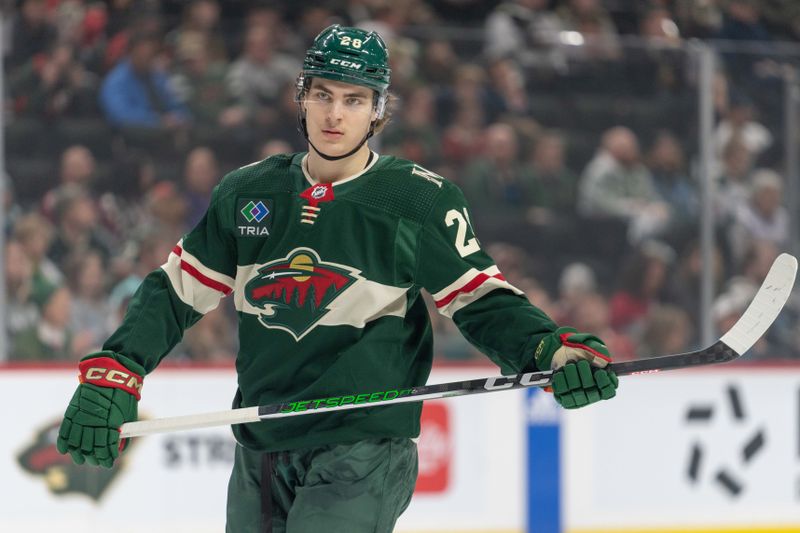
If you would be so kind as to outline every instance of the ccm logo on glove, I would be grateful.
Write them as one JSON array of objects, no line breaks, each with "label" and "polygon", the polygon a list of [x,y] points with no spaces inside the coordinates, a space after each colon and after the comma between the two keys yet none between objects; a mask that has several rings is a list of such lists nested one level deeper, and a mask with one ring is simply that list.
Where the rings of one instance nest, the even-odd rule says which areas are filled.
[{"label": "ccm logo on glove", "polygon": [[138,401],[141,397],[141,392],[143,384],[143,378],[139,375],[130,371],[118,362],[110,357],[101,357],[83,361],[79,363],[79,379],[80,383],[90,383],[97,386],[119,388],[135,396]]}]

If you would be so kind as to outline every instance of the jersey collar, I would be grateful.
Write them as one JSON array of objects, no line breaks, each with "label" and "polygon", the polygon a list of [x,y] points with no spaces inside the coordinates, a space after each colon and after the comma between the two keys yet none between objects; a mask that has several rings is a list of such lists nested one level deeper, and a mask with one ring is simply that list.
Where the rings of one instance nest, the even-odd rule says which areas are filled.
[{"label": "jersey collar", "polygon": [[[332,187],[336,187],[345,183],[351,182],[370,170],[375,165],[379,159],[379,154],[373,151],[371,160],[367,166],[357,173],[342,179],[336,181],[332,183]],[[309,175],[307,168],[307,162],[308,154],[305,154],[300,161],[300,166],[304,176],[309,185],[316,185],[320,183]]]}]

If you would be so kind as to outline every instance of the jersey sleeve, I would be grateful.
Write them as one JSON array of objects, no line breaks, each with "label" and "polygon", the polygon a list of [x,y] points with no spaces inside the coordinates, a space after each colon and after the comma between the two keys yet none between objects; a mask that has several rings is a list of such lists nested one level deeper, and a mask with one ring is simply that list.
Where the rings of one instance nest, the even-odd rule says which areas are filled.
[{"label": "jersey sleeve", "polygon": [[132,359],[142,365],[149,374],[157,365],[181,339],[184,331],[193,325],[206,313],[216,308],[222,298],[232,293],[236,271],[236,247],[231,225],[232,216],[227,216],[216,188],[208,209],[201,221],[177,243],[163,265],[146,277],[134,295],[122,323],[104,344],[103,349],[113,351]]},{"label": "jersey sleeve", "polygon": [[482,248],[473,230],[466,201],[458,188],[450,184],[444,184],[446,189],[442,191],[422,228],[415,280],[432,295],[437,311],[453,320],[466,339],[489,357],[506,373],[515,373],[532,368],[535,347],[543,336],[555,330],[557,326],[545,313],[533,305],[521,291],[509,283],[491,258]]}]

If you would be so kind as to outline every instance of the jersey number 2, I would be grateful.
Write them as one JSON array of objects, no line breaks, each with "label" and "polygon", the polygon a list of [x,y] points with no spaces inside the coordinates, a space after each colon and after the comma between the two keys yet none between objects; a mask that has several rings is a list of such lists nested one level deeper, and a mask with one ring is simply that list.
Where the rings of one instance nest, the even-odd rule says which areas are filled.
[{"label": "jersey number 2", "polygon": [[462,258],[476,252],[480,249],[477,239],[473,237],[467,240],[467,228],[472,226],[469,224],[467,212],[465,208],[463,214],[455,209],[450,209],[445,216],[445,222],[447,227],[451,227],[454,223],[457,223],[457,231],[455,243],[455,247]]}]

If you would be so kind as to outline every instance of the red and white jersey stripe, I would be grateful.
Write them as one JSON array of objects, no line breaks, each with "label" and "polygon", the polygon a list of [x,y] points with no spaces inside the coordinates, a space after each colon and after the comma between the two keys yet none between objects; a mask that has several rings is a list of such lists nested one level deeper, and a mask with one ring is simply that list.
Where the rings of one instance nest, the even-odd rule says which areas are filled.
[{"label": "red and white jersey stripe", "polygon": [[183,247],[183,239],[174,247],[165,264],[161,266],[169,278],[172,287],[180,299],[199,313],[204,314],[216,308],[221,298],[232,293],[235,283],[234,279],[211,269],[202,264],[200,260],[188,252]]},{"label": "red and white jersey stripe", "polygon": [[453,314],[493,290],[501,288],[508,289],[521,296],[523,292],[507,282],[497,266],[494,265],[482,271],[472,268],[448,286],[432,295],[439,314],[452,318]]}]

